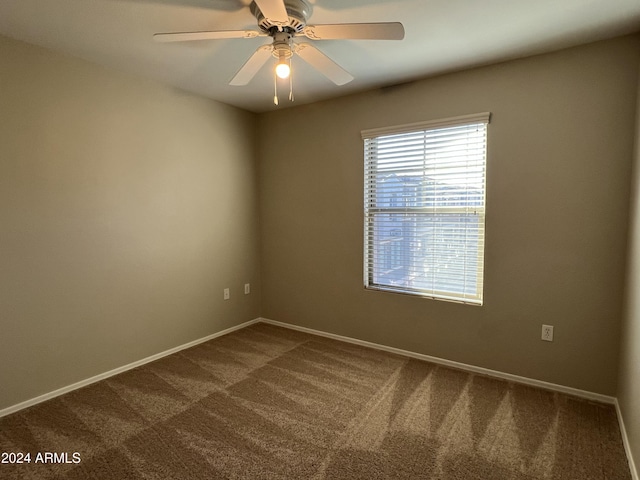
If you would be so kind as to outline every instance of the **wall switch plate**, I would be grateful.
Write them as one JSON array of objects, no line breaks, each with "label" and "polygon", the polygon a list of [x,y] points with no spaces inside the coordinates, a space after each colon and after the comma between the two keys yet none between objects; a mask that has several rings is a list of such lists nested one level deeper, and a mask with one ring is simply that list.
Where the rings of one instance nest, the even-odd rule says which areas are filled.
[{"label": "wall switch plate", "polygon": [[250,285],[251,284],[248,283],[244,284],[244,294],[250,294]]},{"label": "wall switch plate", "polygon": [[544,341],[553,341],[553,331],[554,327],[549,325],[542,325],[542,332],[541,339]]},{"label": "wall switch plate", "polygon": [[229,288],[225,288],[223,292],[223,296],[224,300],[228,300],[230,297],[230,290]]}]

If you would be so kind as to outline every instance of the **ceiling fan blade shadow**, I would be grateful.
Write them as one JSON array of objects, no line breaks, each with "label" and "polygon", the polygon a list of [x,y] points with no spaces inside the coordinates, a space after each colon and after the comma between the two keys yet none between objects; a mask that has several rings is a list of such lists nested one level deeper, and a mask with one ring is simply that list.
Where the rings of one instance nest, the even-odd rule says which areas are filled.
[{"label": "ceiling fan blade shadow", "polygon": [[301,43],[296,45],[295,52],[300,57],[306,62],[328,78],[330,80],[337,85],[343,85],[352,81],[354,77],[314,46],[308,43]]},{"label": "ceiling fan blade shadow", "polygon": [[285,5],[284,0],[254,0],[256,4],[266,19],[267,19],[276,24],[289,25],[289,17]]},{"label": "ceiling fan blade shadow", "polygon": [[180,32],[158,33],[153,36],[154,40],[158,42],[178,42],[204,40],[224,39],[243,38],[253,38],[267,35],[260,32],[252,30],[223,30],[219,31]]},{"label": "ceiling fan blade shadow", "polygon": [[403,40],[405,33],[402,23],[396,22],[384,22],[382,23],[366,23],[307,25],[303,30],[303,34],[309,38],[314,40],[333,39],[351,39],[374,40]]},{"label": "ceiling fan blade shadow", "polygon": [[231,80],[228,84],[235,86],[240,86],[247,85],[272,55],[273,48],[272,45],[263,45],[257,49],[254,53],[245,63]]},{"label": "ceiling fan blade shadow", "polygon": [[246,8],[246,4],[241,0],[111,0],[116,2],[137,3],[141,3],[158,4],[179,7],[186,7],[197,8],[221,11],[227,11],[231,12],[240,10]]}]

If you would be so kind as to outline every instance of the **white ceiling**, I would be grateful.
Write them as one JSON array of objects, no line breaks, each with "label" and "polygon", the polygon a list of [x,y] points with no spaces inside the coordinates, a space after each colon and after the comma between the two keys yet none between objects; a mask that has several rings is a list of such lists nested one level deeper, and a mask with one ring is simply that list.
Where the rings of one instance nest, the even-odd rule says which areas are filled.
[{"label": "white ceiling", "polygon": [[[640,30],[640,0],[309,0],[314,9],[308,24],[401,21],[407,33],[403,41],[319,40],[314,44],[356,78],[351,83],[338,87],[300,60],[293,58],[295,104],[306,103],[377,87],[401,83],[436,74],[525,56],[634,32]],[[260,112],[273,109],[273,73],[266,65],[246,87],[229,86],[228,82],[259,45],[271,43],[268,37],[172,43],[157,43],[151,36],[157,32],[241,29],[254,29],[256,24],[248,6],[251,0],[0,0],[0,34],[71,55],[99,64],[147,77],[251,111]],[[290,105],[283,87],[279,109]]]}]

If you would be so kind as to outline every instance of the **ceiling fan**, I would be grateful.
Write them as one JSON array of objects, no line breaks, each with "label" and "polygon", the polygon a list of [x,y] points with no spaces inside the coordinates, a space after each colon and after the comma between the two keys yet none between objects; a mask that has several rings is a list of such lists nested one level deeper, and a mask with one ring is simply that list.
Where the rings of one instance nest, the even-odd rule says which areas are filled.
[{"label": "ceiling fan", "polygon": [[[390,40],[402,40],[404,36],[404,26],[398,22],[306,25],[311,13],[311,6],[304,0],[253,0],[250,5],[250,10],[257,20],[258,30],[230,30],[160,33],[154,35],[155,40],[161,42],[174,42],[217,39],[244,38],[255,38],[259,36],[267,36],[272,38],[272,43],[260,46],[233,77],[228,84],[239,86],[248,84],[271,56],[277,58],[276,75],[281,78],[290,78],[291,58],[295,54],[320,72],[337,85],[343,85],[351,81],[354,77],[309,42],[293,42],[297,35],[304,36],[311,40],[343,39]],[[276,94],[273,102],[278,103]],[[292,92],[289,99],[293,100]]]}]

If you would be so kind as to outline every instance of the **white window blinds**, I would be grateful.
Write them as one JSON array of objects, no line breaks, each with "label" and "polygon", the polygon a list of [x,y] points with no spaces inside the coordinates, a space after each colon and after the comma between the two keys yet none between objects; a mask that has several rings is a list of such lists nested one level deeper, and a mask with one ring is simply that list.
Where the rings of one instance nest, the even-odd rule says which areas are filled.
[{"label": "white window blinds", "polygon": [[483,283],[485,205],[486,144],[489,112],[431,122],[362,131],[365,147],[365,230],[364,279],[366,288],[383,290],[482,305]]}]

